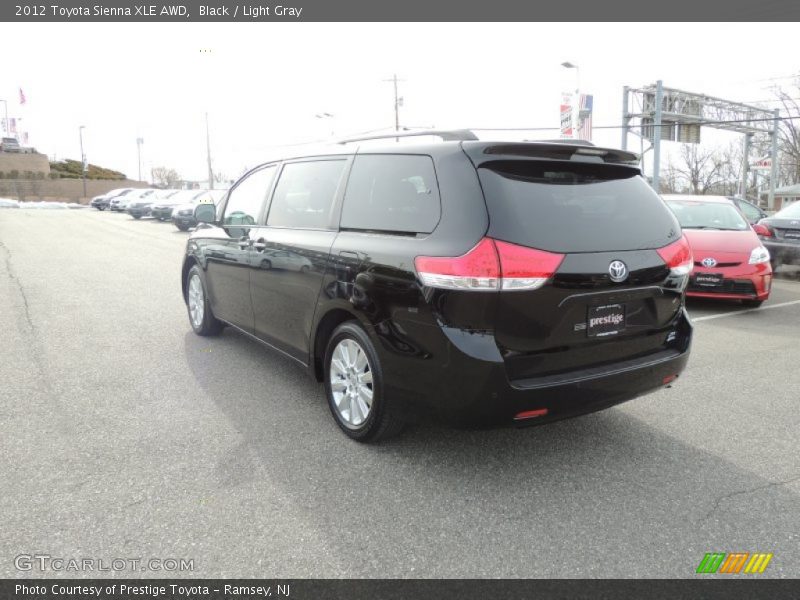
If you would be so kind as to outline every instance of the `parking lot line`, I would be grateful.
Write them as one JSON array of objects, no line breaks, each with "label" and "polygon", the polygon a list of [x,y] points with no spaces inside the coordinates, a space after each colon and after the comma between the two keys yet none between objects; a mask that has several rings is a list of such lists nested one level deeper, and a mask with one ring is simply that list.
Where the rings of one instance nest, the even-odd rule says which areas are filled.
[{"label": "parking lot line", "polygon": [[800,300],[795,300],[761,307],[730,312],[709,315],[691,318],[692,322],[696,322],[720,318],[738,315],[740,314],[777,308],[793,305],[800,304]]}]

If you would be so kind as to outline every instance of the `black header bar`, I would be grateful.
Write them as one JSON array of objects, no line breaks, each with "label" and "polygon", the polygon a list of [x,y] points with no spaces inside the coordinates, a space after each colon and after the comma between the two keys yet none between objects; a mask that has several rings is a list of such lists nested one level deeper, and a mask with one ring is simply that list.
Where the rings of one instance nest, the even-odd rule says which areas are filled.
[{"label": "black header bar", "polygon": [[[142,0],[131,2],[119,0],[44,0],[37,2],[14,0],[3,0],[0,4],[0,21],[13,22],[335,22],[548,22],[562,21],[569,23],[586,21],[601,22],[681,21],[685,22],[754,21],[784,22],[800,20],[800,4],[795,0],[727,0],[723,3],[691,0],[572,0],[568,2],[504,0],[478,1],[407,0],[391,2],[372,0],[288,0],[284,3],[225,0],[216,1],[180,0],[173,2]],[[650,39],[645,29],[638,32],[643,40]],[[565,26],[565,39],[572,35]]]}]

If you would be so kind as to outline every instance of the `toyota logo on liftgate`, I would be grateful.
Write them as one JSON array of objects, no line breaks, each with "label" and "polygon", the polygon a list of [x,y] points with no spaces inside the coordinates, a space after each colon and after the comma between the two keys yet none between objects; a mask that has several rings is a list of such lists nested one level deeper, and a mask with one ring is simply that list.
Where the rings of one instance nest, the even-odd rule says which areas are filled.
[{"label": "toyota logo on liftgate", "polygon": [[610,263],[608,271],[609,271],[610,279],[614,282],[621,282],[626,279],[628,274],[628,270],[625,264],[622,261],[616,260]]}]

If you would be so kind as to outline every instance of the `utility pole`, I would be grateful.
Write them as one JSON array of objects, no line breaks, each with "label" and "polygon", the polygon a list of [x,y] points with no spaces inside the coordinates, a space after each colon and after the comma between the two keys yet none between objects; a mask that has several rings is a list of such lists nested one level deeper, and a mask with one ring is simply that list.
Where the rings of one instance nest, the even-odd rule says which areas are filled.
[{"label": "utility pole", "polygon": [[771,211],[775,209],[775,190],[779,174],[778,155],[778,139],[780,120],[780,109],[775,108],[773,112],[774,120],[771,135],[771,155],[770,184],[768,198],[768,207]]},{"label": "utility pole", "polygon": [[652,186],[656,193],[660,195],[660,170],[661,150],[662,128],[663,89],[663,84],[661,79],[656,82],[655,101],[655,110],[653,128],[653,146],[654,154],[653,163]]},{"label": "utility pole", "polygon": [[627,150],[627,141],[629,129],[629,124],[630,118],[628,112],[628,102],[629,90],[628,86],[623,86],[623,106],[622,115],[621,150]]},{"label": "utility pole", "polygon": [[207,149],[208,177],[209,179],[209,189],[214,189],[214,176],[213,174],[211,157],[210,140],[208,114],[206,111],[205,116],[206,125]]},{"label": "utility pole", "polygon": [[83,124],[79,128],[80,152],[81,153],[82,165],[83,192],[83,198],[87,198],[86,183],[86,175],[88,168],[85,154],[83,148],[82,132],[85,127]]},{"label": "utility pole", "polygon": [[394,102],[395,124],[395,131],[400,131],[399,120],[399,108],[403,103],[403,98],[398,95],[398,82],[403,80],[398,78],[395,73],[392,78],[384,80],[384,81],[393,83],[394,91]]}]

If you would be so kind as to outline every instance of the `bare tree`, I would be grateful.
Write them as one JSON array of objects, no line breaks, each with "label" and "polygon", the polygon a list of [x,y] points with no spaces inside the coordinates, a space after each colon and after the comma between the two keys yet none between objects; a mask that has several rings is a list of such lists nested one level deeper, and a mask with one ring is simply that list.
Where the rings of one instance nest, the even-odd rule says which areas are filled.
[{"label": "bare tree", "polygon": [[797,118],[800,114],[800,76],[795,79],[792,85],[787,91],[777,86],[774,91],[775,96],[781,106],[782,117],[795,117],[794,119],[786,118],[780,122],[778,139],[780,155],[780,162],[779,183],[786,184],[794,184],[800,182],[800,122]]},{"label": "bare tree", "polygon": [[712,192],[724,182],[724,166],[723,159],[718,151],[711,149],[703,149],[697,144],[682,144],[679,157],[676,161],[671,160],[667,168],[667,180],[671,186],[689,194],[699,195]]},{"label": "bare tree", "polygon": [[168,188],[175,187],[181,181],[181,177],[175,169],[164,167],[157,167],[152,170],[152,177],[155,184]]}]

